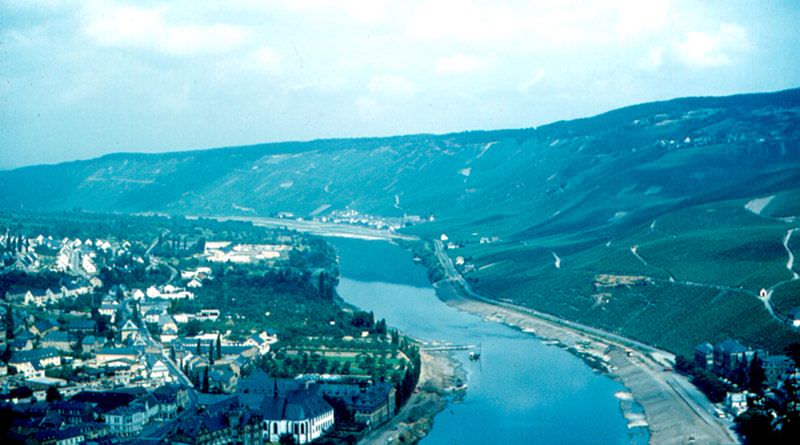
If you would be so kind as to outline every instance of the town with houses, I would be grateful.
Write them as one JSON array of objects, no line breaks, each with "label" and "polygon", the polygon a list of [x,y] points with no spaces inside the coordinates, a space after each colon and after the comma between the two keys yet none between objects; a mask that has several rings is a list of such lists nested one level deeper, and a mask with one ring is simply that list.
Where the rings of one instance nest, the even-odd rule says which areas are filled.
[{"label": "town with houses", "polygon": [[[0,237],[4,305],[0,311],[0,405],[4,443],[61,445],[133,443],[183,444],[352,443],[357,434],[391,419],[401,401],[398,388],[409,394],[410,360],[378,374],[358,363],[326,366],[319,353],[311,353],[312,365],[307,365],[309,354],[298,349],[313,351],[316,337],[303,335],[302,348],[294,344],[295,360],[281,350],[283,335],[269,324],[270,312],[256,315],[198,303],[203,297],[204,286],[220,286],[225,274],[243,267],[267,271],[292,262],[297,268],[296,251],[307,253],[312,249],[297,235],[279,237],[280,243],[239,242],[230,240],[200,240],[190,248],[161,234],[151,244],[121,239],[55,237],[45,232],[33,236],[7,229]],[[407,358],[411,353],[397,351],[398,335],[370,329],[378,325],[360,320],[343,331],[356,333],[331,340],[335,346],[320,346],[323,357],[359,347],[371,351],[393,343],[394,354]],[[176,261],[154,254],[162,247],[175,248],[190,261]],[[299,275],[317,283],[319,293],[324,295],[325,272],[312,280],[307,270]],[[140,276],[135,287],[118,282],[127,274]],[[331,331],[338,319],[325,320],[319,324]],[[279,282],[284,283],[286,272],[275,272]],[[248,317],[263,316],[264,322],[254,323]],[[372,360],[368,353],[350,355]],[[279,359],[285,360],[284,369],[277,366]],[[389,378],[395,370],[401,377]]]},{"label": "town with houses", "polygon": [[765,349],[748,346],[735,339],[729,338],[715,344],[705,342],[696,346],[692,358],[678,357],[675,366],[676,370],[689,376],[691,380],[716,406],[717,416],[746,425],[757,425],[760,418],[766,420],[766,425],[773,423],[783,424],[794,420],[799,408],[797,402],[800,392],[800,368],[797,361],[800,357],[800,351],[792,349],[785,354],[772,354]]}]

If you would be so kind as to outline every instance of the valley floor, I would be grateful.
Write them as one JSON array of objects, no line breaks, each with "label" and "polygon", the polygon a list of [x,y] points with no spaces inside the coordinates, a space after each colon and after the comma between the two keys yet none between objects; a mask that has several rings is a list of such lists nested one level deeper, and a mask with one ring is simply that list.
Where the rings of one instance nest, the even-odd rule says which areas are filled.
[{"label": "valley floor", "polygon": [[[633,398],[643,408],[646,422],[650,433],[650,443],[656,445],[673,445],[690,443],[707,444],[734,444],[739,442],[725,421],[716,417],[713,405],[683,376],[671,371],[672,354],[596,329],[504,303],[464,296],[461,287],[451,281],[441,281],[437,287],[441,299],[457,308],[517,328],[546,340],[553,340],[583,356],[590,362],[597,364],[626,387],[630,391]],[[630,427],[643,425],[635,413],[625,412]]]}]

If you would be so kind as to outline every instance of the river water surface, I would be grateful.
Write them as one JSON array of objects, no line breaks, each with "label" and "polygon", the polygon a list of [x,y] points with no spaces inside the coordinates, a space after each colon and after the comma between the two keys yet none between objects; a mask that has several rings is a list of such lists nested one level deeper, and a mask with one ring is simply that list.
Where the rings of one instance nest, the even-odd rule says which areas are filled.
[{"label": "river water surface", "polygon": [[632,403],[618,400],[614,395],[625,390],[620,384],[593,371],[577,357],[558,347],[546,345],[535,337],[447,306],[437,298],[423,268],[415,264],[407,251],[386,241],[368,241],[345,239],[329,239],[339,252],[341,280],[337,290],[344,300],[363,309],[374,311],[376,318],[386,318],[388,324],[420,340],[480,345],[481,359],[475,362],[468,360],[466,351],[453,353],[466,369],[468,389],[463,401],[451,404],[435,418],[432,432],[420,442],[424,445],[481,444],[639,444],[648,442],[645,428],[630,428],[620,409],[620,403]]}]

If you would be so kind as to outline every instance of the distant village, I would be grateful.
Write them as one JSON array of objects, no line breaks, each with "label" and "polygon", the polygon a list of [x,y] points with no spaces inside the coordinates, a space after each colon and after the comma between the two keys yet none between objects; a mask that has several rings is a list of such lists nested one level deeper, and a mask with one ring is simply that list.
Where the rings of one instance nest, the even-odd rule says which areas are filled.
[{"label": "distant village", "polygon": [[756,416],[763,416],[767,423],[780,428],[797,417],[797,403],[800,387],[800,369],[796,363],[798,351],[793,351],[794,358],[784,354],[771,354],[766,350],[747,346],[736,340],[730,338],[713,345],[708,342],[696,345],[692,359],[678,357],[675,369],[690,376],[693,383],[708,396],[709,400],[718,404],[717,415],[737,421],[740,430],[748,428],[747,424]]},{"label": "distant village", "polygon": [[[281,335],[268,327],[243,334],[235,329],[202,331],[186,328],[224,320],[233,327],[242,316],[209,306],[193,312],[181,311],[179,302],[194,300],[199,289],[217,280],[212,266],[269,265],[288,258],[290,251],[298,248],[289,237],[284,244],[250,244],[225,240],[206,241],[194,255],[194,267],[176,268],[151,253],[156,242],[144,252],[134,253],[129,240],[54,238],[45,233],[31,238],[6,232],[0,236],[0,261],[4,277],[22,276],[18,283],[5,283],[4,306],[0,312],[0,344],[0,406],[9,436],[3,443],[60,445],[134,443],[219,444],[309,443],[329,435],[336,429],[336,422],[344,420],[350,430],[369,429],[393,417],[398,403],[395,385],[365,376],[359,378],[338,374],[306,374],[284,378],[271,377],[257,366],[267,359]],[[133,288],[122,285],[103,286],[103,273],[130,273],[136,265],[147,268],[165,267],[171,271],[167,280]],[[30,278],[54,273],[61,274],[58,282],[29,283]]]}]

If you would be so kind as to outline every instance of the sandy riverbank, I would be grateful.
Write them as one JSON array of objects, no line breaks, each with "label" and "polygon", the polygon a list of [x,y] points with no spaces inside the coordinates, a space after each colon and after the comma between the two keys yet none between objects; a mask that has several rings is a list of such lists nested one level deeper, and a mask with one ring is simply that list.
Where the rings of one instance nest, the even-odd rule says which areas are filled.
[{"label": "sandy riverbank", "polygon": [[417,386],[418,391],[414,393],[402,409],[396,414],[392,420],[373,431],[360,440],[358,444],[410,444],[415,443],[427,435],[433,424],[433,417],[443,410],[449,402],[463,396],[464,390],[455,388],[458,383],[465,381],[465,373],[459,362],[446,352],[431,352],[421,351],[422,368],[419,382]]},{"label": "sandy riverbank", "polygon": [[632,398],[644,409],[644,416],[628,411],[623,413],[629,422],[629,427],[647,426],[650,433],[650,443],[654,445],[703,444],[735,444],[739,442],[722,420],[712,414],[713,406],[685,377],[671,371],[671,361],[675,359],[671,354],[591,328],[549,317],[537,316],[535,312],[499,303],[480,301],[462,296],[456,287],[448,283],[440,283],[437,287],[437,294],[448,304],[461,310],[475,314],[490,320],[503,323],[546,340],[551,340],[583,357],[589,364],[607,373],[626,387]]}]

